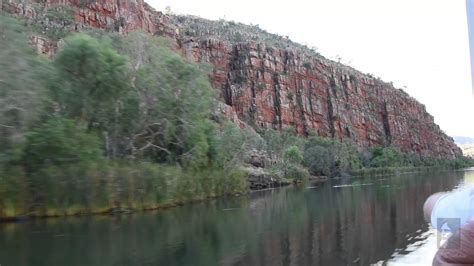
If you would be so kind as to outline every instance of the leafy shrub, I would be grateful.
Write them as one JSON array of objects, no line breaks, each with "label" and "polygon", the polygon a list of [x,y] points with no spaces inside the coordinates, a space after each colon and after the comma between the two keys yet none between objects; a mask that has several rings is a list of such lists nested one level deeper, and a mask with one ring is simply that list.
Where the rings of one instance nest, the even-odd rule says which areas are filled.
[{"label": "leafy shrub", "polygon": [[305,148],[304,155],[304,164],[309,170],[312,175],[322,175],[331,176],[331,170],[333,163],[332,157],[328,148],[323,146],[316,145],[314,146],[310,146]]},{"label": "leafy shrub", "polygon": [[233,167],[237,164],[241,164],[244,160],[247,153],[252,150],[263,150],[266,148],[266,144],[262,137],[256,133],[253,129],[249,128],[241,129],[231,122],[225,122],[222,126],[215,131],[212,137],[210,150],[211,154],[211,159],[216,167],[226,169],[230,167]]},{"label": "leafy shrub", "polygon": [[287,166],[285,170],[285,178],[287,178],[294,181],[295,182],[302,182],[306,181],[309,175],[308,170],[298,165],[290,164]]},{"label": "leafy shrub", "polygon": [[48,78],[52,73],[51,64],[43,58],[38,57],[32,47],[28,46],[29,40],[27,34],[28,30],[24,25],[17,20],[0,14],[0,30],[1,34],[0,43],[0,141],[0,165],[10,163],[18,160],[21,155],[21,150],[24,140],[24,133],[28,131],[40,118],[47,93],[47,84]]},{"label": "leafy shrub", "polygon": [[397,149],[393,148],[390,147],[386,148],[377,147],[372,150],[372,157],[370,165],[372,167],[388,167],[401,166],[402,164],[402,158],[401,154]]},{"label": "leafy shrub", "polygon": [[292,146],[301,147],[303,146],[306,140],[295,135],[295,128],[287,128],[280,131],[269,129],[263,132],[262,136],[266,143],[267,152],[271,157],[272,161],[282,163],[284,158],[284,155],[287,149]]},{"label": "leafy shrub", "polygon": [[87,133],[81,128],[76,126],[73,120],[61,118],[52,118],[37,128],[27,134],[26,139],[24,161],[31,172],[35,171],[43,167],[50,165],[60,166],[61,165],[92,162],[96,162],[102,159],[101,143],[98,137],[92,134]]},{"label": "leafy shrub", "polygon": [[93,38],[87,35],[80,34],[69,37],[65,41],[66,45],[58,55],[55,61],[55,66],[58,71],[58,76],[52,89],[53,95],[53,100],[59,102],[61,113],[70,118],[76,119],[84,124],[89,128],[93,127],[102,129],[106,127],[118,103],[117,102],[126,92],[129,87],[129,76],[127,68],[127,59],[119,54],[108,45]]},{"label": "leafy shrub", "polygon": [[300,150],[297,146],[293,145],[294,146],[290,146],[286,151],[284,155],[285,162],[288,163],[299,165],[303,160],[303,155],[302,155]]}]

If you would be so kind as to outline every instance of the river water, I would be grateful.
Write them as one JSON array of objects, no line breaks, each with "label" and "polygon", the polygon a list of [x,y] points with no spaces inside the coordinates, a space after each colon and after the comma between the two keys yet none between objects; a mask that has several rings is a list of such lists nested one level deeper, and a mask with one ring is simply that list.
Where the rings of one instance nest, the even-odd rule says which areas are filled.
[{"label": "river water", "polygon": [[0,266],[41,265],[245,265],[354,265],[384,264],[403,265],[407,264],[430,265],[437,246],[435,233],[423,219],[422,208],[425,199],[434,192],[452,190],[474,182],[474,171],[458,171],[454,172],[420,173],[381,178],[347,179],[332,180],[323,184],[301,188],[287,188],[255,192],[248,196],[228,198],[193,204],[171,209],[117,216],[98,216],[74,218],[57,218],[15,223],[0,224]]}]

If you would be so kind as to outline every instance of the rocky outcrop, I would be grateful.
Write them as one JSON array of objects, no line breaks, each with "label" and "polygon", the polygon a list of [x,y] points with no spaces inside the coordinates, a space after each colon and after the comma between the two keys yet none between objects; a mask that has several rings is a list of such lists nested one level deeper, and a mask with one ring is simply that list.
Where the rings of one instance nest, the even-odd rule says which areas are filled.
[{"label": "rocky outcrop", "polygon": [[271,174],[263,168],[250,166],[248,167],[242,167],[241,169],[247,176],[249,184],[249,188],[252,190],[259,190],[280,187],[285,186],[291,184],[291,182],[284,178]]},{"label": "rocky outcrop", "polygon": [[[77,7],[75,14],[76,22],[89,26],[108,29],[113,29],[118,31],[129,32],[133,30],[140,29],[144,30],[153,34],[164,35],[171,37],[175,37],[178,33],[176,28],[170,23],[170,19],[161,12],[156,11],[142,0],[70,0],[71,4]],[[48,0],[54,4],[55,0]],[[64,2],[64,0],[57,0],[57,2]]]},{"label": "rocky outcrop", "polygon": [[243,160],[243,167],[240,169],[247,175],[250,189],[254,190],[258,190],[279,187],[291,184],[291,182],[285,178],[284,178],[282,173],[270,171],[270,167],[272,163],[267,153],[264,151],[253,149],[245,153]]},{"label": "rocky outcrop", "polygon": [[[154,10],[141,0],[46,0],[43,9],[56,5],[65,5],[73,7],[75,23],[74,29],[79,30],[83,27],[96,27],[126,33],[136,29],[142,29],[156,35],[162,35],[172,38],[185,56],[196,62],[210,63],[214,68],[211,76],[214,87],[221,92],[221,100],[226,104],[218,108],[243,127],[247,124],[260,128],[274,128],[278,129],[294,127],[298,134],[304,135],[314,132],[321,136],[340,139],[349,138],[362,147],[385,146],[392,145],[406,152],[416,152],[424,156],[451,158],[461,155],[461,151],[447,135],[435,124],[432,116],[426,112],[425,107],[403,91],[395,88],[390,84],[325,58],[310,49],[294,43],[286,38],[269,34],[257,28],[223,21],[216,22],[191,17],[171,17]],[[36,17],[39,10],[11,0],[3,0],[3,9],[27,17]]]},{"label": "rocky outcrop", "polygon": [[45,14],[49,8],[57,6],[67,6],[72,8],[75,24],[73,28],[78,31],[83,27],[93,27],[122,32],[126,33],[137,29],[141,29],[153,34],[169,36],[173,38],[177,36],[179,32],[176,27],[172,24],[169,17],[160,12],[155,10],[142,0],[40,0],[31,2],[27,2],[18,0],[3,0],[2,9],[8,12],[31,19],[35,19]]},{"label": "rocky outcrop", "polygon": [[38,54],[43,54],[49,57],[51,57],[55,54],[56,54],[58,47],[58,42],[53,42],[49,40],[46,38],[39,36],[31,36],[30,39],[30,43],[36,50]]},{"label": "rocky outcrop", "polygon": [[263,168],[271,166],[271,162],[268,155],[265,151],[261,150],[252,149],[245,154],[243,159],[245,163],[254,167]]}]

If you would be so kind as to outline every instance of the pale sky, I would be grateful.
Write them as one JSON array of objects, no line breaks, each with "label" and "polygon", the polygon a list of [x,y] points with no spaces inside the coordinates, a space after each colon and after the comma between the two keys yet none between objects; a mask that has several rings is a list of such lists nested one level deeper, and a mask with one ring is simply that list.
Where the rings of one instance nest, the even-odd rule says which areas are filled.
[{"label": "pale sky", "polygon": [[294,41],[316,47],[321,54],[329,58],[342,57],[341,62],[348,64],[361,71],[373,74],[388,82],[393,81],[397,87],[402,88],[426,106],[428,111],[435,117],[435,121],[448,134],[474,137],[474,107],[471,86],[469,51],[465,0],[294,0],[290,1],[272,0],[147,0],[149,4],[158,10],[164,11],[168,5],[173,13],[197,15],[204,18],[232,20],[249,24],[258,24],[262,28],[270,32],[288,36]]}]

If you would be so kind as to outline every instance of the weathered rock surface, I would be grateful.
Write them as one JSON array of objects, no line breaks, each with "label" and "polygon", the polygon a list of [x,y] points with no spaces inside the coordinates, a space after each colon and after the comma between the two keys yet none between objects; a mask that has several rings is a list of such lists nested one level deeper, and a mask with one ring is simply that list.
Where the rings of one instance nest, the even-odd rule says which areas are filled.
[{"label": "weathered rock surface", "polygon": [[249,188],[253,190],[258,190],[279,187],[288,185],[292,182],[283,177],[283,173],[270,170],[272,163],[266,151],[254,149],[250,150],[246,151],[243,157],[241,170],[246,174],[249,184]]},{"label": "weathered rock surface", "polygon": [[[251,26],[242,31],[233,31],[227,23],[223,29],[214,26],[219,23],[197,18],[171,17],[155,10],[141,0],[45,0],[43,9],[56,5],[67,5],[73,7],[75,22],[74,29],[79,30],[83,27],[97,27],[126,33],[136,29],[142,29],[153,34],[166,36],[176,40],[176,46],[187,57],[196,62],[205,62],[213,65],[212,80],[213,86],[221,92],[221,99],[226,105],[219,108],[240,126],[245,123],[262,128],[280,128],[294,127],[301,136],[314,130],[318,135],[340,139],[349,138],[359,145],[365,147],[392,145],[406,152],[416,152],[424,156],[451,158],[461,155],[461,151],[447,135],[435,124],[432,116],[426,112],[425,107],[403,91],[395,88],[390,84],[325,58],[290,41],[281,41],[276,44],[269,44],[268,33],[261,41]],[[37,16],[40,9],[11,0],[3,0],[2,8],[12,13],[30,18]],[[55,48],[46,42],[38,39],[35,43],[43,53],[49,54]]]},{"label": "weathered rock surface", "polygon": [[38,54],[43,54],[49,56],[47,57],[51,57],[57,52],[58,44],[57,42],[52,42],[46,38],[39,36],[31,36],[30,39],[30,44],[34,47],[35,47]]},{"label": "weathered rock surface", "polygon": [[249,166],[247,167],[242,167],[241,170],[247,175],[249,184],[249,188],[253,190],[258,190],[278,187],[285,186],[291,184],[289,180],[270,173],[265,169],[259,167]]},{"label": "weathered rock surface", "polygon": [[171,37],[176,37],[179,32],[176,27],[172,25],[170,17],[166,16],[161,12],[155,10],[142,0],[41,0],[29,2],[14,0],[3,0],[2,9],[8,12],[31,19],[35,19],[45,14],[48,8],[54,7],[59,5],[72,7],[76,24],[73,28],[77,30],[84,26],[99,28],[118,31],[126,33],[138,29],[144,30],[153,34],[164,35]]},{"label": "weathered rock surface", "polygon": [[288,50],[269,47],[259,43],[240,43],[234,44],[218,40],[190,40],[183,44],[184,54],[197,62],[209,62],[214,65],[213,86],[220,89],[225,103],[232,107],[242,120],[263,128],[285,128],[294,126],[299,134],[306,134],[313,130],[320,136],[336,138],[349,138],[361,146],[367,147],[389,145],[395,146],[406,152],[414,151],[425,156],[436,156],[452,158],[460,154],[460,150],[448,136],[435,124],[432,116],[427,113],[424,106],[401,90],[395,89],[392,85],[321,57],[311,57]]},{"label": "weathered rock surface", "polygon": [[265,168],[265,167],[269,167],[271,164],[269,158],[269,157],[265,151],[253,149],[253,150],[248,151],[244,156],[244,162],[254,167]]}]

